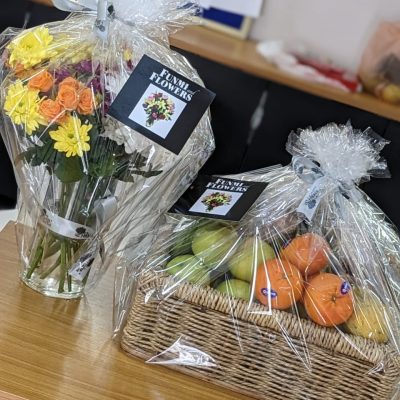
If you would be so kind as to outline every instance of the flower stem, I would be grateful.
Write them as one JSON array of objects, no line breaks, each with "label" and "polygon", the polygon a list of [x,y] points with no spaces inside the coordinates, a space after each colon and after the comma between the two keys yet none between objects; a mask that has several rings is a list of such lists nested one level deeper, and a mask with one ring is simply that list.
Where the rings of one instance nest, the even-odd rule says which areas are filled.
[{"label": "flower stem", "polygon": [[34,272],[39,266],[42,261],[43,254],[44,252],[43,243],[45,238],[45,234],[42,234],[40,238],[37,245],[36,249],[35,249],[33,254],[34,254],[29,270],[27,272],[26,278],[29,279],[31,278]]},{"label": "flower stem", "polygon": [[43,248],[41,244],[37,246],[37,248],[31,265],[27,273],[26,278],[30,280],[34,272],[39,266],[40,263],[42,259],[43,253]]},{"label": "flower stem", "polygon": [[60,259],[61,263],[60,270],[60,277],[59,284],[58,293],[63,293],[64,289],[65,279],[67,271],[66,258],[66,243],[63,239],[61,242],[61,252]]},{"label": "flower stem", "polygon": [[[70,268],[71,265],[72,259],[71,253],[72,251],[72,247],[69,247],[66,253],[66,256],[67,264]],[[68,292],[72,292],[72,278],[67,269],[67,278]]]},{"label": "flower stem", "polygon": [[60,243],[56,240],[52,245],[48,246],[47,250],[44,255],[44,258],[48,258],[52,256],[58,252],[60,251]]},{"label": "flower stem", "polygon": [[44,272],[40,275],[40,279],[46,279],[51,273],[55,271],[60,264],[61,258],[61,256],[59,256],[56,261],[50,269],[45,272]]}]

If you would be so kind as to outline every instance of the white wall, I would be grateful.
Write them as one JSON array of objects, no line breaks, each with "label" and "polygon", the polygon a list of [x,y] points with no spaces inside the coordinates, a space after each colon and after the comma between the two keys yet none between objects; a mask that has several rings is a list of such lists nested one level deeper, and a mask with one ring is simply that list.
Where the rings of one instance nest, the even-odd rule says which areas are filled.
[{"label": "white wall", "polygon": [[303,45],[309,50],[329,59],[351,70],[356,71],[363,51],[367,44],[369,39],[381,20],[387,19],[392,20],[400,20],[400,0],[265,0],[265,4],[262,17],[255,23],[251,37],[257,40],[267,39],[282,40],[291,45]]}]

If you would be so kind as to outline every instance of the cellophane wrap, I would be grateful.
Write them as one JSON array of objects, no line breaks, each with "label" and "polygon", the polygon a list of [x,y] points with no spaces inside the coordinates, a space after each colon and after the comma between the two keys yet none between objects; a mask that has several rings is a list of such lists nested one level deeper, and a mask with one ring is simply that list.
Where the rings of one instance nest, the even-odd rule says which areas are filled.
[{"label": "cellophane wrap", "polygon": [[[400,376],[400,311],[399,304],[400,262],[400,241],[397,230],[380,209],[357,185],[373,177],[388,177],[388,169],[379,152],[387,143],[371,131],[358,131],[347,125],[331,124],[317,130],[307,129],[291,133],[286,148],[293,157],[292,165],[272,169],[268,173],[254,176],[254,180],[268,183],[267,189],[239,223],[212,219],[169,214],[154,236],[154,243],[146,258],[133,267],[136,283],[132,308],[122,335],[122,347],[128,352],[146,359],[148,363],[167,365],[261,398],[288,399],[339,399],[344,397],[362,399],[396,399],[395,392]],[[205,212],[211,212],[209,204],[205,201]],[[213,202],[211,209],[220,206],[219,202]]]},{"label": "cellophane wrap", "polygon": [[[208,113],[204,116],[179,154],[175,154],[121,123],[107,114],[109,108],[143,56],[147,55],[202,86],[203,84],[197,73],[186,59],[169,48],[168,33],[189,22],[196,7],[182,7],[183,2],[178,0],[155,0],[151,2],[116,0],[108,22],[108,37],[101,36],[94,27],[98,18],[93,11],[72,14],[67,20],[43,25],[32,29],[16,31],[9,29],[0,36],[1,63],[0,68],[0,87],[1,133],[13,163],[19,187],[21,209],[19,215],[18,238],[23,268],[22,279],[32,287],[51,296],[76,297],[81,295],[86,284],[94,285],[105,269],[107,255],[116,253],[128,238],[134,220],[134,229],[138,229],[140,217],[146,215],[146,224],[168,209],[187,187],[212,153],[215,146]],[[162,112],[171,114],[175,111],[166,100]]]},{"label": "cellophane wrap", "polygon": [[[160,215],[157,219],[151,218],[151,224],[147,214],[142,218],[141,231],[130,235],[130,240],[122,251],[116,256],[110,257],[110,261],[114,263],[115,267],[114,311],[113,316],[113,326],[115,338],[119,338],[122,330],[126,322],[137,288],[138,279],[141,274],[141,268],[147,264],[147,258],[153,251],[159,247],[161,242],[166,239],[164,232],[165,228],[169,235],[172,226],[178,225],[177,232],[182,230],[183,234],[186,235],[186,228],[190,230],[194,221],[190,218],[183,217],[172,214],[165,213]],[[270,171],[278,167],[275,166],[239,174],[227,176],[226,178],[256,182],[266,180]],[[167,238],[168,243],[167,247],[171,245],[170,238]]]}]

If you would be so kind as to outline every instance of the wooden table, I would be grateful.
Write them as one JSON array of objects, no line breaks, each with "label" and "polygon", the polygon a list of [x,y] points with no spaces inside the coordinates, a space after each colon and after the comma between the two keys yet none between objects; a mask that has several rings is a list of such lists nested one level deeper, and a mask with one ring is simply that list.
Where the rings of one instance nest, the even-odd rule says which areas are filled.
[{"label": "wooden table", "polygon": [[348,105],[400,122],[400,106],[388,104],[367,93],[349,93],[326,85],[309,82],[280,70],[265,60],[256,50],[256,42],[248,40],[241,40],[198,26],[192,26],[184,29],[171,36],[171,44],[176,47],[224,65],[241,70],[249,74],[324,98]]},{"label": "wooden table", "polygon": [[111,339],[112,301],[113,276],[110,270],[96,291],[79,301],[66,301],[47,298],[31,290],[20,282],[18,276],[19,267],[17,249],[13,225],[9,224],[0,235],[0,257],[1,263],[0,292],[0,399],[14,400],[19,398],[33,400],[130,400],[134,399],[147,400],[238,400],[247,398],[186,376],[163,367],[146,365],[143,361],[126,356]]}]

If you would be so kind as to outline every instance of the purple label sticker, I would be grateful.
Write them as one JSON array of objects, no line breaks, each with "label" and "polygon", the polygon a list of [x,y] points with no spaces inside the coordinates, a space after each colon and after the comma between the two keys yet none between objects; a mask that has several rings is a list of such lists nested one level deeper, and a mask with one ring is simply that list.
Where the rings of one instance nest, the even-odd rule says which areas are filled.
[{"label": "purple label sticker", "polygon": [[271,297],[273,299],[277,297],[278,296],[277,292],[274,291],[274,290],[267,288],[262,288],[261,291],[263,295],[267,297]]},{"label": "purple label sticker", "polygon": [[352,289],[350,283],[348,282],[343,282],[343,284],[341,286],[341,290],[340,290],[342,295],[344,295],[348,294],[351,290]]}]

